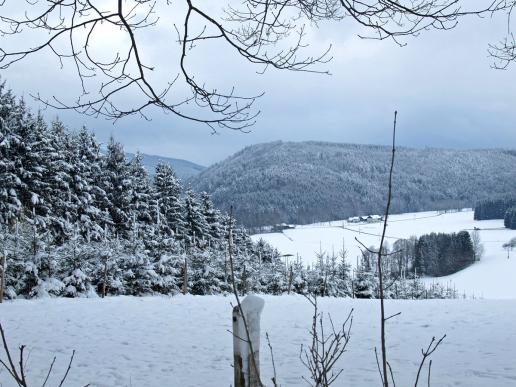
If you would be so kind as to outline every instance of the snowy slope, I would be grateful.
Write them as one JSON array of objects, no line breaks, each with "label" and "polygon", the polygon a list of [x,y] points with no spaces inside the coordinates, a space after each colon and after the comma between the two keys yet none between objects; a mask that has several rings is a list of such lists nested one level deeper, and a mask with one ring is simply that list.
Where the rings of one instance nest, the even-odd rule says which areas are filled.
[{"label": "snowy slope", "polygon": [[[67,386],[83,386],[90,382],[92,387],[108,386],[163,387],[229,387],[232,383],[232,337],[227,331],[231,326],[231,298],[219,296],[178,296],[173,298],[157,297],[144,298],[116,297],[103,299],[54,299],[8,302],[0,305],[0,320],[9,335],[8,340],[13,349],[24,342],[30,355],[27,365],[31,385],[41,385],[52,357],[57,355],[56,374],[47,385],[57,386],[66,368],[69,355],[74,348],[77,352]],[[389,351],[398,386],[412,386],[421,349],[432,337],[448,334],[444,344],[433,357],[433,386],[496,387],[516,387],[516,301],[470,300],[432,300],[428,301],[387,301],[387,313],[402,311],[402,315],[388,322]],[[301,296],[266,296],[262,320],[262,335],[268,330],[273,345],[279,381],[283,387],[306,387],[301,378],[307,374],[299,360],[300,344],[309,342],[308,331],[311,321],[311,308]],[[373,347],[378,345],[378,302],[373,300],[331,299],[320,299],[320,310],[331,313],[335,323],[342,322],[351,308],[355,309],[351,342],[339,365],[345,369],[343,376],[335,386],[372,387],[379,385]],[[272,372],[268,349],[262,336],[261,362],[264,378],[268,387]],[[5,387],[15,386],[7,380],[5,371],[0,371],[0,384]]]},{"label": "snowy slope", "polygon": [[[454,232],[479,228],[480,237],[485,249],[485,253],[481,261],[458,273],[436,279],[425,279],[429,282],[438,281],[454,285],[460,292],[470,296],[494,299],[503,298],[516,298],[516,251],[511,259],[507,259],[507,252],[502,248],[503,244],[516,235],[516,231],[505,229],[502,220],[475,221],[471,210],[441,214],[437,212],[427,212],[392,215],[389,219],[387,231],[387,240],[390,245],[397,239],[420,235],[432,232]],[[299,255],[306,264],[314,263],[315,253],[321,249],[328,252],[339,251],[344,243],[351,264],[355,265],[360,253],[359,244],[354,238],[358,238],[365,246],[378,246],[383,223],[348,224],[345,220],[308,225],[300,226],[282,233],[260,234],[252,236],[253,240],[264,239],[277,248],[283,254]]]}]

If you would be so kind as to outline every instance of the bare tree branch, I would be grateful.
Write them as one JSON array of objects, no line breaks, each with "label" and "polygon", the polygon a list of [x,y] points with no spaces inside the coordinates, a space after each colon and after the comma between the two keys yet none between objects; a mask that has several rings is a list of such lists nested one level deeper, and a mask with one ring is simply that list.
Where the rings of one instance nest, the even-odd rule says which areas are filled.
[{"label": "bare tree branch", "polygon": [[[442,343],[446,336],[447,335],[443,335],[438,341],[433,337],[427,348],[421,350],[422,355],[422,359],[419,366],[415,382],[414,387],[418,386],[420,375],[426,360],[433,354]],[[430,361],[428,376],[428,387],[430,384],[431,362]]]},{"label": "bare tree branch", "polygon": [[[330,47],[324,47],[318,55],[306,54],[308,28],[326,20],[338,21],[347,19],[361,27],[364,33],[361,37],[381,40],[390,38],[402,46],[402,37],[416,36],[425,29],[450,29],[456,25],[459,17],[473,14],[480,15],[508,8],[506,0],[494,0],[481,10],[462,10],[457,0],[249,0],[228,3],[221,15],[203,9],[199,1],[120,0],[108,2],[89,0],[5,0],[0,2],[0,34],[7,38],[19,36],[15,49],[9,49],[7,43],[0,43],[0,69],[6,69],[39,53],[47,53],[56,58],[61,68],[71,65],[79,80],[80,90],[72,101],[66,101],[56,96],[48,97],[36,92],[33,97],[56,109],[71,109],[84,114],[116,120],[133,114],[149,120],[147,113],[153,107],[187,120],[208,125],[214,133],[221,128],[245,130],[254,123],[259,111],[255,110],[255,101],[263,93],[247,96],[238,94],[232,86],[224,92],[199,81],[189,62],[190,53],[209,44],[221,43],[232,53],[259,67],[257,73],[262,73],[269,68],[328,74],[320,66],[331,60]],[[167,78],[165,82],[155,79],[155,67],[142,48],[143,33],[156,31],[171,15],[182,22],[173,25],[179,46],[167,45],[160,48],[160,55],[168,58],[177,55],[176,70],[167,69]],[[105,41],[106,29],[121,35],[122,40],[114,42]],[[108,49],[113,55],[108,59],[101,49]],[[21,3],[25,12],[20,13]]]},{"label": "bare tree branch", "polygon": [[351,310],[339,330],[337,330],[330,315],[327,316],[330,323],[331,330],[329,334],[325,332],[325,326],[323,320],[323,314],[318,311],[317,296],[304,296],[310,302],[314,309],[310,334],[312,341],[311,346],[306,348],[302,345],[300,351],[300,359],[302,363],[308,370],[310,374],[310,380],[303,376],[303,379],[313,387],[327,387],[333,384],[339,377],[343,373],[343,369],[334,372],[334,368],[337,362],[345,352],[350,339],[350,332],[352,327],[353,317],[352,318],[353,310]]},{"label": "bare tree branch", "polygon": [[277,378],[276,367],[274,357],[273,350],[268,333],[266,331],[266,338],[268,346],[270,351],[271,359],[273,370],[273,376],[271,379],[272,382],[274,387],[278,387]]},{"label": "bare tree branch", "polygon": [[[2,324],[0,324],[0,335],[2,340],[3,350],[7,359],[6,363],[0,356],[0,365],[6,370],[17,385],[21,387],[29,387],[26,378],[26,362],[27,360],[24,355],[26,346],[22,344],[19,348],[19,358],[18,367],[14,364]],[[70,358],[68,366],[64,375],[58,387],[62,387],[67,378],[72,365],[75,353],[74,349]],[[54,357],[51,363],[45,378],[42,384],[42,387],[46,385],[52,372],[57,357]]]}]

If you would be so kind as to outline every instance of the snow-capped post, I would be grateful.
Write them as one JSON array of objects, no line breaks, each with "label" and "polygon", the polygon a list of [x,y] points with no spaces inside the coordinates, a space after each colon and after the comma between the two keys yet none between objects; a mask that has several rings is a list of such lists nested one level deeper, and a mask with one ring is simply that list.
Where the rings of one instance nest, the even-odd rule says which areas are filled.
[{"label": "snow-capped post", "polygon": [[[241,307],[242,311],[240,311],[238,305],[233,308],[233,339],[234,361],[234,387],[261,387],[259,374],[260,374],[259,356],[260,346],[260,319],[264,304],[264,300],[257,296],[250,294],[241,302]],[[248,337],[250,339],[254,353],[251,353]],[[245,325],[242,314],[243,312],[247,328]]]}]

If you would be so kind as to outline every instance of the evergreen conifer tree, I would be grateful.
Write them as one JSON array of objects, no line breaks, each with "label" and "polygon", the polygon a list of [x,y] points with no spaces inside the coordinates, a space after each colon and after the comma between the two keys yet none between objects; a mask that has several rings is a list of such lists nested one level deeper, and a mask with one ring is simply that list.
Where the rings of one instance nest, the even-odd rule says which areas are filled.
[{"label": "evergreen conifer tree", "polygon": [[111,138],[107,148],[107,152],[103,161],[103,171],[106,177],[104,181],[104,188],[107,198],[109,207],[107,208],[116,231],[121,237],[126,236],[131,228],[130,209],[130,193],[132,181],[129,172],[129,168],[122,145]]},{"label": "evergreen conifer tree", "polygon": [[183,214],[183,210],[181,198],[181,186],[172,169],[167,163],[159,162],[156,167],[154,179],[154,186],[155,204],[159,209],[160,222],[165,230],[168,230],[168,233],[175,233],[179,236],[184,234],[185,224]]}]

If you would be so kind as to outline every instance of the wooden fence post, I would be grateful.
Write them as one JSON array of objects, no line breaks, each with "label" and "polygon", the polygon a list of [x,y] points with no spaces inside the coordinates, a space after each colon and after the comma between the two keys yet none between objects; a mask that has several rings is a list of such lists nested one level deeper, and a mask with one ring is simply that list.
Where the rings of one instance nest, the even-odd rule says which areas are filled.
[{"label": "wooden fence post", "polygon": [[3,301],[5,282],[5,281],[6,259],[5,254],[0,254],[0,303],[4,302]]},{"label": "wooden fence post", "polygon": [[[234,363],[234,387],[260,387],[260,365],[259,361],[260,343],[260,319],[264,304],[264,300],[257,296],[253,295],[248,295],[241,303],[242,311],[240,311],[238,305],[233,308],[233,341]],[[247,339],[247,335],[242,316],[242,312],[244,314],[248,327],[250,339],[254,353],[251,354],[250,347]],[[251,357],[254,356],[254,361]]]},{"label": "wooden fence post", "polygon": [[182,294],[185,295],[188,293],[188,271],[187,258],[185,257],[183,268],[183,277]]},{"label": "wooden fence post", "polygon": [[102,297],[103,299],[106,295],[107,287],[107,281],[108,263],[108,256],[106,255],[105,257],[103,273],[102,293]]},{"label": "wooden fence post", "polygon": [[239,328],[242,323],[241,314],[238,305],[233,308],[232,318],[233,324],[233,344],[234,366],[234,387],[245,387],[245,382],[243,368],[243,360],[241,350],[243,346],[240,339],[240,332],[243,330]]},{"label": "wooden fence post", "polygon": [[291,264],[289,270],[288,288],[288,295],[290,295],[293,281],[293,269]]}]

